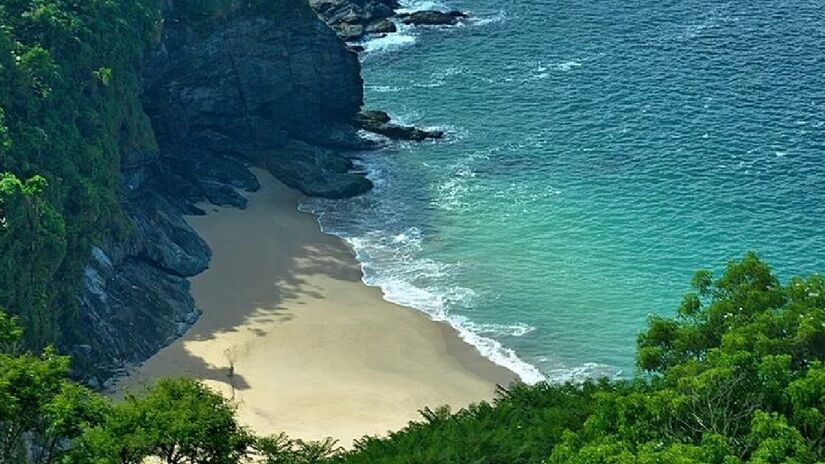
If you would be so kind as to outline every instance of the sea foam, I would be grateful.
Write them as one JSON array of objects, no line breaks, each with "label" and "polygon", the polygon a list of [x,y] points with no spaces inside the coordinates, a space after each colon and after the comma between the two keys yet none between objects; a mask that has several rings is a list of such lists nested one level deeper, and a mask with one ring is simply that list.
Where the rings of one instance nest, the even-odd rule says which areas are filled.
[{"label": "sea foam", "polygon": [[524,383],[533,384],[547,379],[540,370],[522,359],[512,350],[496,339],[500,337],[524,337],[536,329],[519,321],[508,324],[478,323],[464,316],[455,314],[450,308],[474,308],[481,296],[474,290],[456,283],[454,276],[461,272],[462,263],[447,263],[421,256],[426,234],[420,227],[402,224],[407,218],[396,212],[394,207],[382,206],[382,194],[385,201],[390,180],[386,179],[380,161],[370,162],[370,157],[361,164],[375,185],[375,189],[364,196],[345,200],[308,199],[299,206],[299,210],[315,214],[323,232],[340,237],[349,244],[362,268],[364,284],[382,289],[384,300],[424,312],[434,321],[446,323],[455,329],[462,340],[473,346],[485,357],[517,374]]}]

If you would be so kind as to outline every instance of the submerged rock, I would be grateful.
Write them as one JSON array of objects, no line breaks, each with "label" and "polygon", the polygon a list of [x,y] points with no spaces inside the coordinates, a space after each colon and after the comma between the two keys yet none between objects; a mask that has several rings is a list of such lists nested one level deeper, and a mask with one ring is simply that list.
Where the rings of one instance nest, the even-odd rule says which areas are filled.
[{"label": "submerged rock", "polygon": [[391,122],[391,118],[386,112],[380,111],[363,111],[354,117],[353,124],[361,129],[396,140],[401,140],[422,141],[428,139],[438,139],[443,138],[444,134],[442,131],[430,131],[424,130],[411,126],[405,126],[397,124]]},{"label": "submerged rock", "polygon": [[403,23],[409,25],[455,25],[461,20],[468,17],[467,14],[460,11],[443,12],[432,10],[430,11],[419,11],[407,14],[399,15],[398,16]]}]

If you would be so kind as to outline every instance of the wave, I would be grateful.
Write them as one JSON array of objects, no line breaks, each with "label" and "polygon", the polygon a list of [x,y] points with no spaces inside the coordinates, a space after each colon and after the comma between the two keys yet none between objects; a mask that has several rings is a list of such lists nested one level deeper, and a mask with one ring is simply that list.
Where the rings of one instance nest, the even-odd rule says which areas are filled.
[{"label": "wave", "polygon": [[[363,46],[366,55],[371,55],[395,51],[413,44],[417,41],[418,33],[419,30],[412,26],[406,25],[399,21],[392,19],[396,27],[396,32],[387,34],[372,36],[365,39],[359,44]],[[429,10],[435,10],[446,11],[446,5],[440,2],[428,0],[403,0],[400,2],[401,8],[396,11],[401,14]]]},{"label": "wave", "polygon": [[421,227],[407,224],[411,217],[399,210],[403,201],[391,192],[397,186],[392,172],[385,172],[385,166],[368,159],[362,163],[375,187],[369,194],[346,200],[330,200],[309,198],[299,205],[299,210],[316,216],[323,232],[340,237],[351,246],[363,272],[362,280],[367,285],[380,288],[385,300],[421,311],[435,321],[446,323],[455,329],[461,338],[493,362],[516,373],[523,382],[533,384],[547,379],[538,368],[521,359],[513,350],[504,346],[495,338],[502,337],[523,337],[536,330],[527,324],[516,322],[506,324],[480,323],[455,313],[455,309],[472,309],[483,296],[456,281],[455,276],[461,273],[462,263],[447,263],[424,256],[423,252],[426,234]]},{"label": "wave", "polygon": [[[364,47],[365,56],[395,51],[416,43],[418,36],[422,29],[407,25],[396,19],[391,18],[396,27],[396,32],[365,37],[359,44]],[[401,7],[396,12],[400,14],[407,14],[422,11],[436,10],[445,12],[450,10],[447,5],[441,2],[429,0],[400,0]],[[471,14],[467,21],[461,21],[457,26],[466,26],[481,27],[502,22],[506,19],[506,13],[503,9],[494,14],[477,17]]]},{"label": "wave", "polygon": [[420,238],[412,227],[413,234],[393,237],[390,241],[399,247],[390,253],[398,260],[387,267],[368,258],[375,253],[374,248],[383,246],[383,239],[372,237],[354,237],[344,238],[355,252],[356,258],[362,265],[364,283],[381,289],[385,300],[424,312],[434,321],[446,323],[455,329],[463,341],[475,347],[485,357],[517,374],[524,383],[533,384],[547,379],[536,367],[524,361],[511,349],[506,347],[490,336],[523,336],[536,329],[528,325],[518,323],[509,325],[491,324],[477,324],[465,317],[453,314],[448,310],[452,306],[471,307],[478,296],[472,289],[456,285],[422,285],[414,282],[421,279],[437,281],[449,280],[455,266],[424,258],[411,258],[406,249],[420,249]]},{"label": "wave", "polygon": [[507,17],[506,10],[501,10],[496,13],[492,15],[478,16],[471,14],[469,20],[466,22],[470,25],[480,27],[503,22]]},{"label": "wave", "polygon": [[415,43],[417,39],[417,34],[414,28],[397,21],[394,21],[398,32],[380,35],[371,36],[363,40],[360,45],[364,47],[364,53],[368,55],[390,52],[406,47]]},{"label": "wave", "polygon": [[583,65],[579,62],[575,61],[565,61],[567,62],[560,63],[555,66],[556,69],[562,71],[570,71],[571,69],[580,67]]},{"label": "wave", "polygon": [[548,370],[546,376],[547,380],[553,383],[579,383],[587,380],[600,379],[600,378],[617,379],[621,378],[623,372],[615,367],[597,363],[586,363],[573,367],[563,367],[556,369]]},{"label": "wave", "polygon": [[445,3],[435,0],[400,0],[399,2],[401,6],[397,13],[411,13],[419,11],[437,10],[440,11],[448,11],[449,9]]}]

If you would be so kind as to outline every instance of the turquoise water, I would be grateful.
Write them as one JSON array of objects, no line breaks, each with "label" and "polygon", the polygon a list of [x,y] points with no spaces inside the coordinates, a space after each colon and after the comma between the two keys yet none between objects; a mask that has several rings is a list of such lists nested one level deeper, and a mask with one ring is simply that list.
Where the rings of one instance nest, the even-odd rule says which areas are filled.
[{"label": "turquoise water", "polygon": [[367,107],[385,109],[403,122],[447,130],[447,141],[396,145],[363,158],[377,187],[363,198],[337,202],[315,201],[305,206],[316,211],[325,230],[345,237],[356,248],[368,284],[380,286],[389,300],[412,306],[453,324],[486,355],[520,373],[525,380],[560,380],[590,375],[631,375],[636,337],[650,313],[673,314],[696,268],[721,269],[726,261],[755,249],[785,277],[825,269],[825,1],[683,2],[449,0],[445,3],[407,3],[412,8],[438,7],[468,10],[475,19],[460,27],[443,29],[404,29],[400,34],[368,42],[363,62]]}]

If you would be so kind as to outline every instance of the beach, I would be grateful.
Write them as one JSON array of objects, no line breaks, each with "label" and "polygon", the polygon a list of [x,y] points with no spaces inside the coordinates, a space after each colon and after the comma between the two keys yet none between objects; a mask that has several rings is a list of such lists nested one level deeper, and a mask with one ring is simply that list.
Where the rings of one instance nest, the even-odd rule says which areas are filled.
[{"label": "beach", "polygon": [[190,377],[199,379],[237,404],[239,421],[261,435],[285,432],[293,438],[312,440],[334,437],[345,447],[364,435],[382,435],[420,417],[419,409],[448,405],[455,409],[493,397],[497,385],[509,385],[516,375],[481,356],[474,347],[462,341],[451,326],[428,319],[423,313],[384,301],[380,290],[363,284],[361,270],[349,247],[341,239],[322,233],[314,216],[296,210],[302,194],[288,188],[262,170],[254,170],[262,185],[258,192],[248,194],[248,209],[202,205],[207,215],[187,218],[191,225],[205,239],[214,253],[209,270],[191,279],[193,297],[203,314],[187,334],[145,362],[116,386],[117,395],[127,391],[137,393],[155,379],[166,377]]}]

